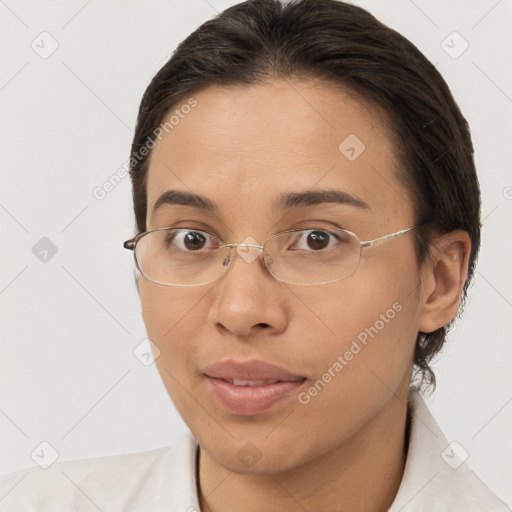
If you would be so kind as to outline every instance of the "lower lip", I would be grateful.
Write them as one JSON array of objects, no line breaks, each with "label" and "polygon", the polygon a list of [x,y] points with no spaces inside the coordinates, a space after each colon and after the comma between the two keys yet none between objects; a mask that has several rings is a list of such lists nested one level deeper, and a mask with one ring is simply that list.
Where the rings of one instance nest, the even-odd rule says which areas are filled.
[{"label": "lower lip", "polygon": [[246,415],[253,415],[266,411],[279,402],[292,395],[303,385],[305,379],[297,381],[281,382],[259,386],[237,386],[222,379],[207,377],[207,381],[210,389],[217,400],[223,407],[233,414]]}]

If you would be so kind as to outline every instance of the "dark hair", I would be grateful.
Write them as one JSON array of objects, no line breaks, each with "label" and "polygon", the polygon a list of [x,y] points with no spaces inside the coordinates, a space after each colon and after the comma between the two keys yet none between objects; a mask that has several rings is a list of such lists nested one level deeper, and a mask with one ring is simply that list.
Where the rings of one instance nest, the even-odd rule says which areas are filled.
[{"label": "dark hair", "polygon": [[[412,43],[361,8],[335,0],[300,0],[284,3],[274,0],[250,0],[231,7],[199,27],[178,46],[169,60],[153,78],[142,99],[131,151],[130,168],[136,225],[139,232],[146,231],[147,190],[146,181],[152,142],[169,111],[187,97],[212,85],[247,85],[266,82],[274,78],[314,79],[332,83],[385,111],[400,168],[396,171],[413,198],[415,224],[427,223],[415,232],[418,264],[423,262],[436,235],[459,229],[468,232],[471,242],[468,276],[462,292],[461,305],[465,300],[468,286],[473,275],[480,243],[480,192],[473,159],[473,148],[468,125],[439,72]],[[414,357],[415,369],[413,381],[420,387],[435,387],[435,376],[428,364],[443,346],[450,324],[430,333],[418,333]]]}]

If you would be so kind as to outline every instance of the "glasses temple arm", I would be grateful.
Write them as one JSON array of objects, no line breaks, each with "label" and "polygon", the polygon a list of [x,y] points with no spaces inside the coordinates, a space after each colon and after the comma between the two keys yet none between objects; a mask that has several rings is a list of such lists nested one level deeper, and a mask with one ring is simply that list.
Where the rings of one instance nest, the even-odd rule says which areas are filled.
[{"label": "glasses temple arm", "polygon": [[385,240],[395,238],[412,230],[418,227],[419,226],[413,226],[413,227],[380,237],[370,241],[361,241],[360,243],[361,247],[368,247]]}]

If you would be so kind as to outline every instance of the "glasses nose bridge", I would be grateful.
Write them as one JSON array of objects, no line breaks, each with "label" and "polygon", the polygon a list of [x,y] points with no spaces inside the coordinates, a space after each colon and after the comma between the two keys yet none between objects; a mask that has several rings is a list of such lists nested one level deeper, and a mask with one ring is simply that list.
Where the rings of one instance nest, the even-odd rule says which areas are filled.
[{"label": "glasses nose bridge", "polygon": [[[233,263],[234,257],[232,256],[233,250],[247,263],[251,263],[260,257],[265,268],[266,266],[265,258],[261,258],[263,254],[265,250],[265,244],[251,243],[245,243],[236,243],[224,244],[218,248],[225,247],[230,248],[229,264]],[[246,250],[239,248],[247,248]]]},{"label": "glasses nose bridge", "polygon": [[239,246],[254,247],[260,249],[263,251],[264,247],[265,246],[260,244],[246,243],[232,243],[228,244],[225,244],[219,247],[219,248],[224,247],[241,247]]}]

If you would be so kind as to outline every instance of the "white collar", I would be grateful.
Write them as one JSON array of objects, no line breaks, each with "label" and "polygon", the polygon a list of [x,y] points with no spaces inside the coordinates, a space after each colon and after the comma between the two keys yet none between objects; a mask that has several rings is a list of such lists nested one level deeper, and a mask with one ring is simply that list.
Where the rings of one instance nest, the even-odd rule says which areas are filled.
[{"label": "white collar", "polygon": [[457,511],[472,512],[509,511],[508,507],[502,502],[495,495],[457,455],[453,448],[454,445],[449,443],[418,392],[410,391],[409,404],[411,415],[410,436],[406,464],[400,487],[389,512],[428,512]]}]

